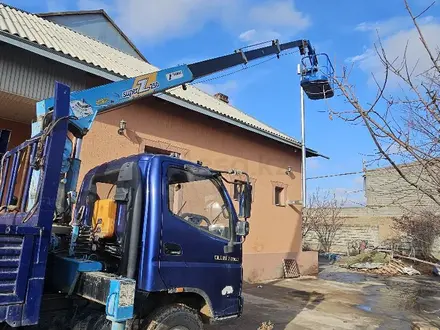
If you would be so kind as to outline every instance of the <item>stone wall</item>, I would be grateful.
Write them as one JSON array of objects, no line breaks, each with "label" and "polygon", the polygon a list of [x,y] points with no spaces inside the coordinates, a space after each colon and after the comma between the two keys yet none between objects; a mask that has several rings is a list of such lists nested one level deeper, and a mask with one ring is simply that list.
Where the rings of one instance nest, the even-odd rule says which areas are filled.
[{"label": "stone wall", "polygon": [[434,241],[434,242],[432,250],[433,256],[439,259],[440,259],[440,237],[438,238]]},{"label": "stone wall", "polygon": [[[398,233],[393,230],[392,225],[393,221],[392,217],[367,216],[362,216],[345,218],[345,224],[336,235],[334,241],[331,252],[343,253],[347,253],[347,244],[355,240],[364,240],[373,246],[386,245],[387,241],[393,238],[397,237]],[[303,245],[313,250],[320,250],[320,245],[315,232],[310,232],[303,241]],[[432,252],[434,256],[440,259],[440,237],[435,240],[433,245]],[[408,247],[404,244],[400,247],[405,250]],[[347,215],[350,211],[349,211],[344,214]]]},{"label": "stone wall", "polygon": [[[380,243],[379,226],[377,225],[357,225],[345,224],[341,229],[335,236],[331,250],[333,252],[345,253],[350,242],[357,240],[361,240],[368,241],[369,244],[376,246]],[[305,245],[308,245],[309,248],[313,250],[320,250],[320,245],[319,241],[315,232],[310,231],[304,240]]]},{"label": "stone wall", "polygon": [[[387,208],[400,208],[408,212],[415,208],[426,209],[432,208],[437,209],[438,205],[417,189],[406,182],[394,168],[390,167],[386,167],[372,170],[365,171],[365,193],[367,201],[367,206]],[[437,184],[432,179],[425,167],[416,163],[400,165],[400,169],[412,182],[420,182],[424,185],[424,189],[438,197],[437,190]],[[435,167],[429,170],[437,172],[439,168]]]}]

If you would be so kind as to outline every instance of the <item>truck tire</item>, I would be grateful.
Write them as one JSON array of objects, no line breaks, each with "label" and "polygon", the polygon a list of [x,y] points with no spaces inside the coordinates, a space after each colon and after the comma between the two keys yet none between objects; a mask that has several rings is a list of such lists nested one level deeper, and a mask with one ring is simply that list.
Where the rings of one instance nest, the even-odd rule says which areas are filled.
[{"label": "truck tire", "polygon": [[203,330],[203,324],[200,316],[197,311],[183,304],[174,304],[166,306],[160,308],[154,312],[152,314],[148,319],[146,327],[144,327],[144,330]]}]

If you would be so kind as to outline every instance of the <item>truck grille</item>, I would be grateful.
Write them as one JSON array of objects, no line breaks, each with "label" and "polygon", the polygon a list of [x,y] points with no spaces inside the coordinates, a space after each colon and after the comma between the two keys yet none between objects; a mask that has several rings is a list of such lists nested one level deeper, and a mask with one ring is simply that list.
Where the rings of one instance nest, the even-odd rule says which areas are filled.
[{"label": "truck grille", "polygon": [[23,236],[0,235],[0,295],[9,294],[13,294],[15,290],[22,248],[23,242]]}]

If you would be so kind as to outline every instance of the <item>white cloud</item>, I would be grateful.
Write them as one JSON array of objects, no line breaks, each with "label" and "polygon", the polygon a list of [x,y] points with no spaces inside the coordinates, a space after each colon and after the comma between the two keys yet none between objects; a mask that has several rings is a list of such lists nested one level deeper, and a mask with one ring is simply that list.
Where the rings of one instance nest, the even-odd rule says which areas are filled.
[{"label": "white cloud", "polygon": [[353,181],[353,185],[356,187],[363,187],[364,183],[364,179],[365,180],[363,176],[358,176],[360,177],[356,177]]},{"label": "white cloud", "polygon": [[252,29],[244,32],[239,35],[239,39],[243,42],[249,44],[253,44],[261,42],[264,42],[269,40],[278,39],[281,37],[281,34],[275,31],[269,30],[260,30]]},{"label": "white cloud", "polygon": [[[400,16],[398,17],[394,17],[384,21],[368,22],[363,22],[359,24],[355,27],[355,31],[368,32],[372,32],[376,35],[378,33],[383,37],[396,33],[402,30],[412,28],[413,24],[411,18],[408,16]],[[420,18],[419,21],[422,25],[430,22],[435,19],[431,16],[425,16],[427,17]]]},{"label": "white cloud", "polygon": [[202,30],[207,24],[211,23],[222,28],[233,36],[240,36],[240,40],[247,43],[271,40],[275,38],[290,37],[310,26],[311,22],[309,16],[298,10],[295,5],[295,0],[265,0],[258,2],[250,0],[116,0],[46,0],[47,11],[84,10],[103,9],[107,11],[121,28],[133,39],[139,42],[145,42],[151,45],[166,41],[189,36]]},{"label": "white cloud", "polygon": [[310,26],[311,22],[309,17],[296,9],[293,1],[289,0],[283,0],[281,1],[266,1],[265,3],[250,8],[249,13],[249,17],[252,23],[256,23],[262,25],[276,27],[288,27],[300,30],[304,29]]},{"label": "white cloud", "polygon": [[202,28],[205,23],[221,15],[230,1],[209,0],[209,2],[204,0],[181,0],[177,1],[173,0],[117,0],[118,14],[117,19],[124,29],[136,39],[140,39],[150,42],[158,42],[162,40],[171,39],[190,35]]},{"label": "white cloud", "polygon": [[104,0],[78,0],[77,2],[77,6],[79,10],[91,10],[104,9],[108,14],[112,14],[113,12],[113,6]]},{"label": "white cloud", "polygon": [[253,27],[239,34],[239,40],[248,44],[257,43],[290,36],[309,27],[311,23],[310,17],[297,10],[292,0],[280,0],[278,1],[267,1],[264,3],[252,7],[248,12],[246,21]]},{"label": "white cloud", "polygon": [[[376,33],[372,32],[375,28],[379,29],[380,38],[388,60],[392,61],[396,60],[396,66],[402,62],[406,46],[406,61],[411,71],[414,67],[413,77],[429,69],[432,65],[431,61],[420,40],[416,29],[401,18],[395,18],[385,22],[367,23],[360,24],[356,29],[359,31]],[[362,70],[368,73],[373,73],[377,79],[382,80],[384,76],[384,68],[373,46],[371,46],[362,53],[348,59],[348,61],[356,63]],[[431,50],[434,51],[439,47],[440,41],[438,37],[440,34],[440,24],[432,19],[432,17],[426,17],[420,24],[421,29],[427,42],[430,46]],[[395,87],[397,82],[396,77],[390,77],[389,82],[389,87]],[[370,78],[369,84],[374,84],[373,78]]]},{"label": "white cloud", "polygon": [[320,164],[318,159],[314,158],[309,158],[311,159],[308,159],[306,164],[309,169],[316,169],[320,168]]},{"label": "white cloud", "polygon": [[366,32],[373,32],[374,34],[378,33],[382,36],[386,36],[391,34],[397,32],[402,29],[411,27],[411,21],[409,16],[404,16],[400,17],[395,17],[385,21],[367,22],[363,22],[359,24],[355,27],[355,31]]},{"label": "white cloud", "polygon": [[[309,17],[296,9],[293,0],[270,0],[260,4],[256,4],[251,0],[160,0],[114,0],[116,20],[121,26],[133,39],[153,43],[189,36],[200,31],[208,23],[219,25],[234,35],[239,35],[241,32],[255,30],[254,36],[244,36],[245,42],[294,34],[310,26],[311,22]],[[103,0],[77,0],[86,4],[96,2],[101,4]]]},{"label": "white cloud", "polygon": [[239,86],[238,82],[235,80],[230,80],[223,83],[216,84],[202,83],[196,84],[195,87],[196,87],[207,93],[211,95],[213,95],[217,93],[222,93],[229,96],[233,93],[238,90]]}]

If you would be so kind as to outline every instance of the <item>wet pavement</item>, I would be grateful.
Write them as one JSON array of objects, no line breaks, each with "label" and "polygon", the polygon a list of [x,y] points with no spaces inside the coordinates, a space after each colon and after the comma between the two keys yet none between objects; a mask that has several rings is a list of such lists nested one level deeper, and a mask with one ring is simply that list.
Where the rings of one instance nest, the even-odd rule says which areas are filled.
[{"label": "wet pavement", "polygon": [[412,329],[413,322],[417,321],[440,329],[440,278],[427,276],[385,277],[352,272],[323,263],[318,278],[285,279],[262,284],[244,285],[245,308],[243,316],[239,319],[226,324],[206,327],[207,330],[224,330],[229,329],[256,330],[264,322],[272,322],[274,330],[281,329],[317,329],[397,329],[401,330]]}]

